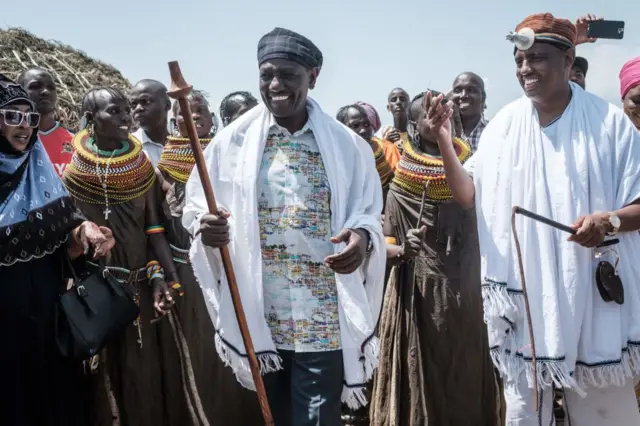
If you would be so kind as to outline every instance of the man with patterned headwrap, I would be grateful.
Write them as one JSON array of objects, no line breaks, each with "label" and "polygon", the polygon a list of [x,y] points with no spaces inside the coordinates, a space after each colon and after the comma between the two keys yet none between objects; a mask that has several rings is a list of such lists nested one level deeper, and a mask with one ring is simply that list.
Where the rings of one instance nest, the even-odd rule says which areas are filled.
[{"label": "man with patterned headwrap", "polygon": [[228,245],[253,342],[265,382],[269,402],[277,425],[340,426],[341,401],[356,409],[367,404],[363,388],[377,365],[379,345],[374,331],[381,308],[386,252],[380,221],[382,206],[382,191],[371,148],[364,140],[323,112],[318,104],[306,95],[315,86],[323,61],[322,53],[310,40],[290,30],[276,28],[261,39],[258,45],[259,81],[263,103],[251,109],[224,129],[204,151],[216,199],[223,208],[215,215],[209,215],[200,179],[195,173],[189,178],[183,224],[195,236],[190,254],[195,274],[204,292],[215,330],[216,348],[244,386],[254,388],[241,335],[238,328],[218,248]]},{"label": "man with patterned headwrap", "polygon": [[[640,424],[633,388],[640,369],[640,293],[637,280],[640,275],[640,169],[640,135],[622,110],[583,90],[569,80],[577,41],[587,38],[572,23],[547,13],[528,16],[507,38],[515,43],[516,74],[526,95],[503,108],[485,128],[477,153],[462,167],[451,144],[451,130],[447,119],[452,113],[451,104],[439,105],[436,97],[429,111],[433,132],[437,133],[449,185],[457,202],[477,209],[484,310],[493,361],[504,377],[508,425],[546,425],[552,422],[552,387],[564,387],[568,423],[583,426],[628,426]],[[622,305],[606,299],[615,298],[615,274],[601,278],[608,286],[599,289],[596,276],[598,262],[606,260],[615,265],[625,293]],[[577,233],[570,236],[547,225],[522,216],[512,218],[512,206],[518,206],[572,227]],[[620,243],[608,251],[595,247],[614,234]],[[532,387],[537,383],[538,401]],[[529,308],[525,307],[525,286]]]}]

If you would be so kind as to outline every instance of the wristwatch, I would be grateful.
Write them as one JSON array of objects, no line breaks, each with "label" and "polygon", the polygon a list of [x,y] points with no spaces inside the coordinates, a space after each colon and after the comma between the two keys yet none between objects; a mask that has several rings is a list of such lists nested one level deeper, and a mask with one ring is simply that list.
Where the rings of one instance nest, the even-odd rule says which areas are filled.
[{"label": "wristwatch", "polygon": [[606,232],[608,236],[615,236],[619,231],[621,224],[621,220],[619,216],[615,213],[610,213],[609,217],[608,219],[612,229],[610,232]]}]

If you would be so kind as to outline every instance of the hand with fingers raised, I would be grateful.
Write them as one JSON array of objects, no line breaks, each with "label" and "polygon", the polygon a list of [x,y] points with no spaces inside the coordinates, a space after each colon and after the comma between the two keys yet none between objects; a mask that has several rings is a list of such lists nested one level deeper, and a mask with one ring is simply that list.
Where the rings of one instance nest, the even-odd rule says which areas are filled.
[{"label": "hand with fingers raised", "polygon": [[427,91],[424,97],[422,106],[426,113],[427,117],[427,125],[432,134],[436,136],[439,144],[443,143],[452,143],[453,137],[453,131],[451,119],[453,112],[453,102],[449,101],[443,102],[443,94],[434,97],[430,91]]}]

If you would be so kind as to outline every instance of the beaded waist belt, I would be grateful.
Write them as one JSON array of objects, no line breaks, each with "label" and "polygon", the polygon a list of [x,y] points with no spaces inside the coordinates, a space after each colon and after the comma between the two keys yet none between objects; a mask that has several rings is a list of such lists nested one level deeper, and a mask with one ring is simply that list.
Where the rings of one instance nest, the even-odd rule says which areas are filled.
[{"label": "beaded waist belt", "polygon": [[187,249],[181,249],[175,246],[170,244],[170,248],[172,252],[173,260],[178,263],[185,264],[186,264],[190,263],[189,254],[189,250]]},{"label": "beaded waist belt", "polygon": [[[141,282],[147,279],[145,267],[134,270],[129,270],[125,268],[110,266],[104,268],[115,278],[119,281],[124,283],[133,284]],[[87,263],[92,266],[97,268],[99,266],[97,264],[90,262]]]}]

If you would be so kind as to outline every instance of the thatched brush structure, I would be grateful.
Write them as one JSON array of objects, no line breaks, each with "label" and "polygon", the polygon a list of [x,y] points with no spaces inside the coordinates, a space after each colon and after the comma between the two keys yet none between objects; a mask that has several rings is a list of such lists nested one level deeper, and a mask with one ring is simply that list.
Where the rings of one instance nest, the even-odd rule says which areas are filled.
[{"label": "thatched brush structure", "polygon": [[73,131],[77,131],[79,127],[79,112],[80,104],[84,95],[90,88],[98,86],[115,87],[121,89],[127,89],[131,84],[116,68],[97,60],[93,59],[83,52],[56,41],[48,41],[41,39],[22,29],[16,28],[5,30],[0,29],[0,72],[13,79],[17,78],[21,72],[29,68],[38,67],[48,70],[53,76],[57,86],[58,94],[58,119],[64,126]]}]

